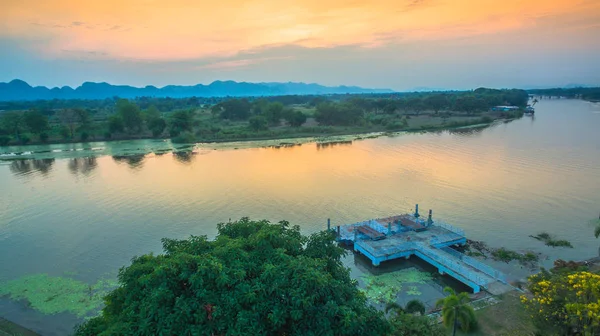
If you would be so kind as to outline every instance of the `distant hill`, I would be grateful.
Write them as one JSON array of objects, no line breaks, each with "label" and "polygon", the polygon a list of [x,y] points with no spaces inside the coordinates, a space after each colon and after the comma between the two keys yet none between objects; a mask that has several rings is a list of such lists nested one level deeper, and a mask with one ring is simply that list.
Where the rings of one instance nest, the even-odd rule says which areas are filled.
[{"label": "distant hill", "polygon": [[100,83],[86,82],[74,89],[68,86],[51,88],[41,86],[33,87],[24,81],[16,79],[8,83],[0,83],[0,101],[33,100],[68,99],[100,99],[111,98],[115,96],[122,98],[132,98],[145,96],[150,97],[166,97],[179,98],[192,97],[257,96],[329,94],[362,93],[388,93],[394,91],[387,89],[368,89],[352,86],[344,86],[328,87],[317,84],[295,83],[291,82],[285,83],[253,83],[229,81],[216,81],[208,85],[199,84],[191,86],[184,86],[170,85],[160,88],[149,86],[141,88],[123,85],[112,85],[104,82]]}]

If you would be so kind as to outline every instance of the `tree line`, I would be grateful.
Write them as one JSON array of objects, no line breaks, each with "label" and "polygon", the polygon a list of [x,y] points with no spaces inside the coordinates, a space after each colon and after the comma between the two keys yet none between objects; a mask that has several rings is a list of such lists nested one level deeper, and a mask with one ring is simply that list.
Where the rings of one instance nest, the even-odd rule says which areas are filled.
[{"label": "tree line", "polygon": [[[498,105],[514,105],[524,107],[528,100],[528,94],[521,90],[498,90],[481,88],[473,91],[402,94],[393,94],[310,96],[292,96],[249,98],[184,98],[180,99],[143,97],[131,100],[117,98],[94,101],[52,101],[28,102],[31,106],[25,110],[12,110],[0,112],[0,145],[54,142],[144,138],[171,138],[179,142],[193,142],[199,139],[225,139],[264,135],[275,138],[277,134],[312,133],[328,132],[328,127],[356,127],[375,131],[379,126],[391,130],[407,129],[410,116],[426,114],[436,116],[462,115],[473,116],[489,111],[491,107]],[[313,127],[302,127],[310,117],[314,120]]]},{"label": "tree line", "polygon": [[571,88],[567,89],[563,88],[541,89],[533,90],[527,90],[530,94],[542,96],[560,97],[573,98],[580,98],[582,99],[600,101],[600,87],[588,88],[578,87],[580,88]]}]

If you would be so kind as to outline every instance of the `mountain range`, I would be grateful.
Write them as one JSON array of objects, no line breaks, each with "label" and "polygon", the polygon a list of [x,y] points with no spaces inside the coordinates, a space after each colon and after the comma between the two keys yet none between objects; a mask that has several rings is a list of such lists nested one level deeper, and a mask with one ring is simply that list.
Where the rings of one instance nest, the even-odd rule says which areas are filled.
[{"label": "mountain range", "polygon": [[24,81],[16,79],[6,83],[0,83],[0,101],[39,100],[64,99],[102,99],[116,97],[124,98],[147,97],[170,97],[174,98],[197,97],[222,97],[229,96],[236,97],[290,95],[303,95],[361,93],[388,93],[394,91],[387,89],[369,89],[353,86],[342,86],[328,87],[317,84],[297,83],[293,82],[283,83],[274,82],[268,83],[255,83],[228,81],[215,81],[208,85],[199,84],[191,86],[170,85],[160,88],[153,86],[147,86],[142,88],[124,85],[113,85],[105,83],[86,82],[74,89],[68,86],[50,88],[43,86],[33,87]]}]

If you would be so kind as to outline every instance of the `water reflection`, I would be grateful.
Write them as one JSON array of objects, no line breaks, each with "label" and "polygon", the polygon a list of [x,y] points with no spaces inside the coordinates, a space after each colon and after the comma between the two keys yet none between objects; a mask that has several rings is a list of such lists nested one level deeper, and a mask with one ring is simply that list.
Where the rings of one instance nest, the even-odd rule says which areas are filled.
[{"label": "water reflection", "polygon": [[341,141],[329,142],[321,143],[317,143],[316,145],[318,150],[335,147],[340,146],[348,146],[352,145],[353,142],[350,140],[345,140]]},{"label": "water reflection", "polygon": [[113,160],[118,163],[123,163],[121,162],[127,163],[130,168],[136,170],[142,168],[143,166],[146,155],[144,154],[135,154],[137,155],[117,156],[112,156]]},{"label": "water reflection", "polygon": [[468,137],[481,135],[483,131],[489,127],[487,126],[483,126],[485,127],[477,127],[465,128],[459,129],[449,130],[449,134]]},{"label": "water reflection", "polygon": [[177,161],[184,164],[188,164],[192,163],[194,158],[195,158],[196,153],[192,151],[181,151],[177,152],[173,152],[173,156],[176,160]]},{"label": "water reflection", "polygon": [[96,157],[85,157],[81,158],[74,158],[69,160],[68,165],[69,170],[73,175],[77,175],[81,174],[87,176],[89,176],[91,172],[97,168],[97,161]]},{"label": "water reflection", "polygon": [[39,173],[46,177],[50,171],[56,159],[27,159],[25,160],[16,160],[12,162],[10,166],[10,170],[17,176],[25,176],[29,175],[33,173]]}]

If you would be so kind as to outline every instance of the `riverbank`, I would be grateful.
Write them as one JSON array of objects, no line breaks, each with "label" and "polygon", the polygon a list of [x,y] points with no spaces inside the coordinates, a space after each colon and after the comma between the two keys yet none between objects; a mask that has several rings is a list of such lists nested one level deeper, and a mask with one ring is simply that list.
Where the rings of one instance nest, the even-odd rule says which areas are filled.
[{"label": "riverbank", "polygon": [[[472,115],[456,113],[448,114],[428,114],[395,116],[390,119],[375,119],[361,125],[349,126],[332,126],[320,125],[310,116],[302,126],[293,127],[282,124],[262,130],[252,130],[248,122],[220,122],[213,125],[206,111],[198,111],[195,116],[200,125],[192,130],[173,137],[163,136],[154,136],[148,132],[137,134],[120,133],[116,135],[104,132],[94,132],[83,137],[61,137],[57,132],[51,133],[43,142],[40,137],[29,134],[23,135],[27,142],[13,140],[0,148],[11,147],[34,145],[47,145],[121,141],[132,140],[168,140],[178,144],[201,143],[218,143],[244,141],[282,140],[299,138],[340,136],[404,131],[411,132],[458,129],[456,128],[488,125],[499,120],[507,120],[519,118],[523,114],[518,114],[509,116],[501,113],[487,113]],[[208,126],[213,130],[206,130]]]},{"label": "riverbank", "polygon": [[516,119],[489,119],[483,120],[477,117],[460,121],[456,119],[446,123],[430,124],[422,122],[428,120],[425,116],[415,120],[412,128],[396,131],[368,128],[340,128],[325,134],[321,133],[308,133],[259,135],[240,139],[235,137],[231,138],[213,139],[189,143],[176,143],[169,139],[156,139],[150,138],[117,140],[113,139],[106,141],[53,143],[7,146],[0,147],[0,160],[67,158],[108,155],[117,156],[143,155],[151,153],[162,154],[170,152],[188,152],[196,150],[206,150],[237,149],[296,146],[308,143],[316,143],[320,145],[330,145],[343,144],[386,136],[397,136],[402,134],[426,132],[434,132],[486,128],[493,124],[502,122],[506,123]]}]

